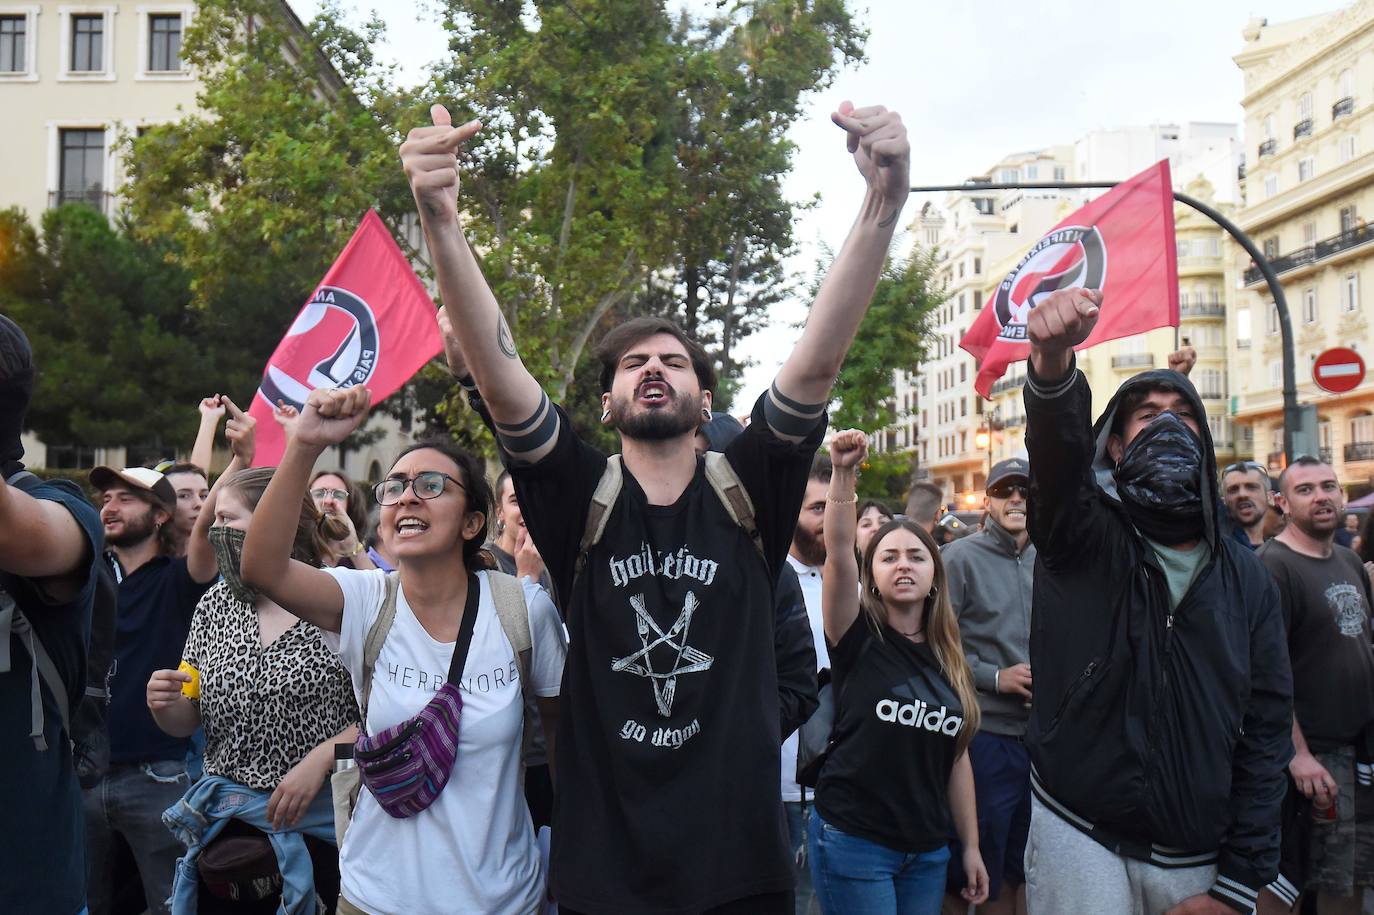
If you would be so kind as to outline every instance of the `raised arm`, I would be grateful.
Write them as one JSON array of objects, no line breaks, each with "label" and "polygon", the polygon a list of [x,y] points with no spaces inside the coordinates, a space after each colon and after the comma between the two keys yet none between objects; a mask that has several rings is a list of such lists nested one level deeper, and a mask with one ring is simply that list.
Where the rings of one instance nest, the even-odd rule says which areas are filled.
[{"label": "raised arm", "polygon": [[244,544],[240,573],[247,584],[299,617],[327,631],[338,632],[342,624],[343,593],[330,573],[290,558],[302,504],[315,462],[327,447],[338,444],[362,424],[370,403],[370,392],[360,386],[344,390],[322,389],[312,392],[295,425],[281,461],[259,503]]},{"label": "raised arm", "polygon": [[515,460],[533,463],[549,453],[556,438],[558,419],[541,387],[521,362],[510,330],[465,236],[456,207],[459,182],[457,151],[482,128],[476,120],[454,128],[448,111],[441,105],[431,107],[432,126],[412,129],[399,152],[419,210],[421,222],[433,260],[444,308],[457,332],[464,361],[484,395],[503,444]]},{"label": "raised arm", "polygon": [[217,573],[217,562],[209,538],[209,530],[214,521],[217,499],[223,485],[234,473],[251,466],[255,455],[255,419],[237,408],[227,396],[216,395],[203,401],[203,405],[213,400],[220,405],[220,413],[229,412],[230,418],[226,425],[226,436],[233,455],[227,468],[216,480],[210,491],[193,527],[187,546],[187,571],[196,582],[210,581]]},{"label": "raised arm", "polygon": [[218,394],[200,401],[199,409],[201,420],[197,435],[190,456],[190,462],[208,473],[212,462],[215,433],[220,420],[226,413]]},{"label": "raised arm", "polygon": [[855,552],[857,522],[856,511],[856,492],[857,470],[867,453],[866,434],[858,430],[847,430],[836,434],[829,445],[833,466],[823,523],[823,533],[826,555],[822,578],[822,604],[824,633],[829,643],[836,644],[854,622],[860,611],[858,592],[859,570]]},{"label": "raised arm", "polygon": [[809,314],[803,334],[777,376],[770,411],[769,425],[781,436],[802,439],[790,432],[788,420],[818,419],[873,294],[909,190],[910,145],[899,115],[880,106],[857,109],[845,101],[831,119],[847,133],[848,149],[868,187],[860,213],[821,286]]}]

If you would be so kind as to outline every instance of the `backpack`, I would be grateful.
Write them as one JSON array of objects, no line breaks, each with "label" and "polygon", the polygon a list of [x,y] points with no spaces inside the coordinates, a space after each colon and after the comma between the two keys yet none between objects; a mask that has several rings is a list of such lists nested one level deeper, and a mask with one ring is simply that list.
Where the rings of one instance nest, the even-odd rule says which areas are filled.
[{"label": "backpack", "polygon": [[[704,454],[706,478],[732,519],[748,536],[761,557],[765,556],[762,538],[757,528],[752,501],[735,471],[722,452],[709,451]],[[578,574],[584,569],[589,552],[603,537],[611,510],[623,487],[623,463],[621,454],[608,456],[606,467],[593,494],[575,568]]]},{"label": "backpack", "polygon": [[[112,570],[103,562],[96,562],[90,638],[88,645],[86,686],[74,709],[66,687],[48,653],[8,591],[0,589],[0,672],[11,670],[9,651],[11,633],[19,636],[30,656],[32,668],[32,726],[30,735],[40,753],[49,749],[43,734],[44,725],[40,681],[48,686],[60,710],[63,727],[70,741],[77,774],[82,787],[91,787],[103,777],[109,766],[108,708],[110,697],[109,682],[113,672],[118,589]],[[43,483],[38,477],[27,471],[20,471],[7,479],[7,484],[29,493]]]}]

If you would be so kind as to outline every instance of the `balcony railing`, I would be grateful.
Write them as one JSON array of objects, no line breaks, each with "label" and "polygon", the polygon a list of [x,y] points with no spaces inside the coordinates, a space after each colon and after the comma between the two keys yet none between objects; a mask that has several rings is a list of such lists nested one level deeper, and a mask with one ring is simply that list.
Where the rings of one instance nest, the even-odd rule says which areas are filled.
[{"label": "balcony railing", "polygon": [[1354,109],[1354,99],[1348,96],[1337,100],[1332,107],[1332,119],[1336,120],[1352,114]]},{"label": "balcony railing", "polygon": [[1200,392],[1201,398],[1205,400],[1222,400],[1226,399],[1226,395],[1222,392],[1214,390],[1204,390]]},{"label": "balcony railing", "polygon": [[1313,122],[1310,117],[1302,120],[1296,123],[1293,129],[1293,136],[1295,141],[1311,135],[1313,131]]},{"label": "balcony railing", "polygon": [[109,213],[109,201],[113,195],[96,187],[78,191],[53,191],[48,194],[48,205],[50,209],[58,207],[66,203],[79,203],[94,207],[102,213]]},{"label": "balcony railing", "polygon": [[1277,150],[1277,143],[1276,139],[1270,138],[1260,143],[1258,147],[1258,158],[1263,158],[1274,155]]},{"label": "balcony railing", "polygon": [[1330,465],[1333,459],[1333,449],[1330,447],[1320,447],[1318,450],[1318,457],[1321,462]]},{"label": "balcony railing", "polygon": [[1374,460],[1374,442],[1353,442],[1344,446],[1344,460],[1348,463],[1353,462]]},{"label": "balcony railing", "polygon": [[995,383],[990,390],[990,396],[995,397],[1002,393],[1022,387],[1025,383],[1026,379],[1026,375],[1015,375],[1001,380]]},{"label": "balcony railing", "polygon": [[1152,367],[1154,363],[1154,356],[1150,352],[1112,356],[1112,368],[1143,368]]},{"label": "balcony railing", "polygon": [[1243,338],[1241,339],[1237,339],[1236,344],[1237,349],[1251,349],[1251,340],[1248,338]]},{"label": "balcony railing", "polygon": [[1225,317],[1225,306],[1218,302],[1208,302],[1206,303],[1189,303],[1180,305],[1180,315],[1186,317]]},{"label": "balcony railing", "polygon": [[1023,414],[1018,416],[1014,416],[1006,420],[1002,424],[1003,428],[1009,429],[1023,427],[1026,423],[1026,418]]},{"label": "balcony railing", "polygon": [[[1281,274],[1285,272],[1323,259],[1374,240],[1374,229],[1367,225],[1357,225],[1340,233],[1285,255],[1271,259],[1270,263],[1276,274]],[[1244,274],[1245,285],[1253,285],[1263,281],[1263,277],[1258,267],[1249,267]]]}]

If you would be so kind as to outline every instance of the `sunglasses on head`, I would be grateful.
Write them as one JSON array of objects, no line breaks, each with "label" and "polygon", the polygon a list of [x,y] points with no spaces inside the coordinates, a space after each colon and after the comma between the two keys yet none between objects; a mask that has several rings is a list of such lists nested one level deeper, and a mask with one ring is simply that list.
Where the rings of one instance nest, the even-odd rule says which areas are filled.
[{"label": "sunglasses on head", "polygon": [[1268,477],[1268,471],[1266,467],[1255,461],[1245,460],[1247,461],[1239,461],[1226,466],[1222,471],[1223,476],[1232,472],[1241,471],[1241,472],[1258,471],[1264,476]]},{"label": "sunglasses on head", "polygon": [[1030,493],[1029,485],[1025,483],[999,483],[987,490],[987,495],[993,498],[1000,499],[1012,498],[1013,493],[1019,494],[1023,499],[1027,499]]}]

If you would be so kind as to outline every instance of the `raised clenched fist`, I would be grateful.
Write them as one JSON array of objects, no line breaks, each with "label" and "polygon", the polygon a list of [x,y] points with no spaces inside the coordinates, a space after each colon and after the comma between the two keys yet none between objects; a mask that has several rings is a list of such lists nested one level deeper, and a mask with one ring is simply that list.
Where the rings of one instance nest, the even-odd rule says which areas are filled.
[{"label": "raised clenched fist", "polygon": [[893,223],[909,193],[910,144],[900,115],[881,106],[856,108],[846,100],[831,117],[833,122],[847,132],[847,146],[870,189],[880,195],[888,206],[882,214],[884,222],[890,219]]},{"label": "raised clenched fist", "polygon": [[457,217],[456,199],[459,187],[458,149],[481,130],[481,123],[475,120],[455,127],[446,108],[436,104],[431,107],[432,126],[413,128],[400,148],[402,164],[422,217],[427,220],[454,221]]},{"label": "raised clenched fist", "polygon": [[830,445],[830,454],[833,466],[840,469],[852,468],[861,465],[867,454],[867,434],[860,430],[851,429],[837,433],[832,439]]},{"label": "raised clenched fist", "polygon": [[296,423],[293,440],[307,446],[325,447],[339,444],[361,425],[367,414],[370,403],[370,392],[361,386],[344,389],[317,389],[311,393]]},{"label": "raised clenched fist", "polygon": [[1071,362],[1073,348],[1087,339],[1096,325],[1102,300],[1101,291],[1074,287],[1057,291],[1030,311],[1027,321],[1027,335],[1032,345],[1031,360],[1035,372],[1043,378],[1057,378],[1066,373]]}]

